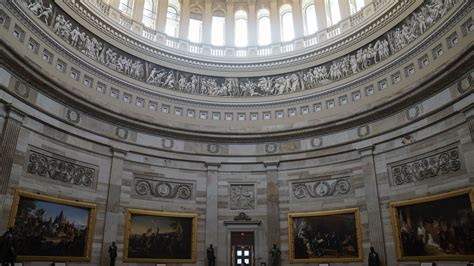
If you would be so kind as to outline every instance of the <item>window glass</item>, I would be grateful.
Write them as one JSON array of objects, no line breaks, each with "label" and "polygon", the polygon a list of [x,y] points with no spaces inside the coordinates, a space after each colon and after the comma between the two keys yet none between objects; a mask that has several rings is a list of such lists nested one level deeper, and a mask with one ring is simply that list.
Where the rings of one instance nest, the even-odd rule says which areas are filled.
[{"label": "window glass", "polygon": [[133,0],[120,0],[119,9],[122,12],[130,16],[132,15],[133,5]]},{"label": "window glass", "polygon": [[244,11],[240,10],[235,13],[235,46],[238,47],[244,47],[248,45],[247,21],[247,13]]},{"label": "window glass", "polygon": [[291,6],[289,5],[284,5],[280,8],[281,24],[281,34],[282,40],[283,42],[290,41],[294,39],[294,30],[292,13]]},{"label": "window glass", "polygon": [[212,17],[211,36],[211,41],[212,45],[220,46],[224,45],[225,18],[224,16],[219,16],[215,15]]},{"label": "window glass", "polygon": [[196,43],[200,43],[202,40],[202,24],[203,24],[201,20],[194,19],[190,19],[189,24],[189,30],[188,39],[192,42]]},{"label": "window glass", "polygon": [[318,30],[317,26],[317,22],[315,6],[316,5],[312,4],[307,6],[306,7],[304,11],[305,21],[305,34],[308,35],[314,34]]},{"label": "window glass", "polygon": [[145,0],[144,6],[142,23],[147,27],[152,28],[156,27],[155,26],[156,19],[155,6],[154,0]]},{"label": "window glass", "polygon": [[262,9],[257,12],[258,23],[258,44],[261,45],[267,45],[271,43],[271,29],[270,14],[268,10],[266,9]]}]

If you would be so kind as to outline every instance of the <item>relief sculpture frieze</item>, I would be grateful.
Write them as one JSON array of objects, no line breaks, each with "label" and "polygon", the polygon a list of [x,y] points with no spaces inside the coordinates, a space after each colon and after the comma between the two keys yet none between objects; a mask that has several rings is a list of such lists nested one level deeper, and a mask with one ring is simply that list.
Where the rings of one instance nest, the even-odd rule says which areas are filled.
[{"label": "relief sculpture frieze", "polygon": [[384,60],[417,39],[446,14],[454,5],[456,1],[450,0],[431,0],[425,1],[403,21],[380,37],[359,49],[329,62],[295,72],[272,76],[241,78],[228,78],[199,75],[170,69],[141,59],[125,52],[107,43],[75,21],[51,0],[36,1],[24,0],[18,0],[22,6],[28,10],[50,29],[53,33],[65,41],[73,48],[101,64],[122,74],[150,85],[171,90],[179,91],[184,93],[214,96],[243,97],[254,97],[286,94],[316,88],[360,72]]},{"label": "relief sculpture frieze", "polygon": [[74,160],[74,159],[64,157],[30,146],[27,153],[27,172],[38,176],[45,177],[63,182],[90,188],[93,187],[97,179],[98,171],[98,166],[92,165]]},{"label": "relief sculpture frieze", "polygon": [[230,184],[230,210],[246,210],[255,209],[255,184]]},{"label": "relief sculpture frieze", "polygon": [[391,174],[391,181],[392,185],[396,186],[411,183],[415,183],[424,180],[454,172],[455,172],[461,169],[461,161],[459,155],[459,151],[457,147],[451,147],[451,148],[440,151],[416,158],[412,158],[404,161],[391,164],[388,167]]},{"label": "relief sculpture frieze", "polygon": [[342,178],[327,179],[323,180],[313,181],[293,182],[292,187],[293,197],[298,200],[303,199],[314,198],[327,197],[335,195],[339,195],[348,194],[351,192],[351,182],[349,177],[340,177]]},{"label": "relief sculpture frieze", "polygon": [[194,192],[193,191],[195,186],[191,183],[176,181],[172,181],[163,179],[150,176],[134,176],[134,186],[135,194],[139,196],[149,196],[158,198],[190,200],[193,199]]}]

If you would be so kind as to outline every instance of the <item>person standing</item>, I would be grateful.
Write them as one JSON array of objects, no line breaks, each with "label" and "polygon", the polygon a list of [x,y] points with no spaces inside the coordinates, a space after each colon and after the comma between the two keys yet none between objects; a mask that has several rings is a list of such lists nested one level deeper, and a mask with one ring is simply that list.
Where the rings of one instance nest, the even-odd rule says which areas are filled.
[{"label": "person standing", "polygon": [[281,250],[275,245],[277,244],[273,244],[273,248],[270,250],[269,254],[271,255],[270,266],[278,266],[279,264],[281,254]]},{"label": "person standing", "polygon": [[212,244],[210,244],[209,248],[207,250],[207,254],[208,266],[215,266],[215,258],[216,260],[214,249]]},{"label": "person standing", "polygon": [[378,254],[375,251],[373,247],[370,247],[370,251],[368,261],[368,266],[380,266],[380,262]]},{"label": "person standing", "polygon": [[0,240],[0,261],[2,266],[9,266],[9,265],[13,266],[15,264],[16,258],[15,243],[15,238],[14,231],[12,227],[10,227],[6,233],[2,235],[2,236]]},{"label": "person standing", "polygon": [[110,262],[110,266],[115,266],[115,262],[117,255],[117,247],[115,243],[116,242],[112,242],[112,244],[109,248],[109,254]]}]

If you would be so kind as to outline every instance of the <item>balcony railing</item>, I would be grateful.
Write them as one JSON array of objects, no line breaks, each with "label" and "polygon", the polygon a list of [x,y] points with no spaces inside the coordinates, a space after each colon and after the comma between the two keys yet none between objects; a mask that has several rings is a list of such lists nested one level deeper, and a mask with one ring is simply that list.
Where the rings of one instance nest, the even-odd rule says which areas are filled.
[{"label": "balcony railing", "polygon": [[162,48],[166,47],[195,55],[199,55],[224,58],[231,57],[243,58],[248,57],[266,57],[297,52],[302,49],[306,49],[316,48],[350,32],[357,30],[357,26],[362,25],[383,14],[383,10],[392,7],[400,1],[407,1],[405,0],[375,0],[369,3],[358,12],[334,25],[310,35],[295,39],[289,42],[273,44],[268,46],[238,48],[231,46],[213,46],[209,44],[198,43],[194,43],[169,36],[157,30],[149,28],[138,22],[133,20],[118,10],[100,0],[67,0],[83,4],[92,12],[104,16],[109,22],[116,23],[124,29],[133,33],[139,41],[139,38],[146,40],[148,45],[151,42],[156,44],[157,48]]}]

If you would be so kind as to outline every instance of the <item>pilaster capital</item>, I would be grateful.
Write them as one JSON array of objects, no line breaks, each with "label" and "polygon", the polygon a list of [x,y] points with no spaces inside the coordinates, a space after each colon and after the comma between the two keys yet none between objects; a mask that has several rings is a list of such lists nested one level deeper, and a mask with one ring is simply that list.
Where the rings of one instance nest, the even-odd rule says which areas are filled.
[{"label": "pilaster capital", "polygon": [[364,157],[373,155],[373,151],[374,149],[373,145],[368,146],[364,147],[358,149],[358,151],[361,157]]},{"label": "pilaster capital", "polygon": [[109,147],[111,148],[112,156],[115,157],[119,158],[124,159],[126,155],[129,152],[126,150],[115,147]]},{"label": "pilaster capital", "polygon": [[267,161],[263,162],[263,163],[267,171],[273,171],[278,170],[278,168],[280,161]]},{"label": "pilaster capital", "polygon": [[219,168],[221,164],[220,162],[205,162],[205,163],[207,167],[208,171],[217,171]]},{"label": "pilaster capital", "polygon": [[14,106],[10,103],[4,103],[5,113],[5,117],[13,120],[21,124],[22,124],[24,119],[27,115],[22,111]]}]

